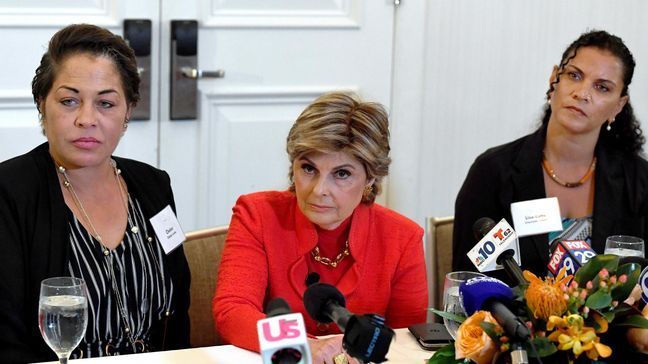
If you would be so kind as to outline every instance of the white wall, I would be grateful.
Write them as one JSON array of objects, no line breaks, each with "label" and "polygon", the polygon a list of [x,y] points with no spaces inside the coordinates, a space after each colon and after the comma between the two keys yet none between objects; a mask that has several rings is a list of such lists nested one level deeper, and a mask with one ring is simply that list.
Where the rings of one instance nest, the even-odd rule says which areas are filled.
[{"label": "white wall", "polygon": [[410,0],[402,2],[397,14],[396,47],[392,112],[392,139],[393,163],[390,180],[388,202],[391,207],[423,223],[425,216],[444,216],[454,214],[454,200],[471,164],[480,153],[490,147],[508,142],[536,130],[552,66],[559,62],[563,50],[583,32],[589,29],[603,29],[621,37],[634,55],[637,65],[630,91],[631,101],[639,119],[644,121],[644,130],[648,132],[648,25],[645,15],[648,11],[648,2],[640,0],[575,0],[568,2],[557,0],[514,1],[510,0]]}]

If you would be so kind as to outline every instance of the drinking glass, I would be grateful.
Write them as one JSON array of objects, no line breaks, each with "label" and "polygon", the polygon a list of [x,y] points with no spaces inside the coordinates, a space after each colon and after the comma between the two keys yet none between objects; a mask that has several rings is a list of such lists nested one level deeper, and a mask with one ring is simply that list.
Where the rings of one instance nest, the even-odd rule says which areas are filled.
[{"label": "drinking glass", "polygon": [[39,305],[39,325],[41,334],[48,345],[57,355],[61,364],[67,363],[70,354],[77,347],[84,336],[87,327],[88,315],[86,288],[85,282],[81,278],[67,277],[47,278],[41,282]]},{"label": "drinking glass", "polygon": [[606,243],[605,250],[605,254],[613,254],[619,256],[629,256],[644,257],[644,243],[643,239],[637,237],[624,235],[614,235],[607,238]]},{"label": "drinking glass", "polygon": [[[472,278],[485,276],[482,274],[477,272],[465,271],[459,271],[455,272],[446,273],[444,284],[443,305],[444,311],[460,315],[465,315],[465,311],[462,304],[459,293],[459,286],[464,282]],[[444,318],[444,325],[452,337],[456,340],[456,334],[460,324],[458,322]]]}]

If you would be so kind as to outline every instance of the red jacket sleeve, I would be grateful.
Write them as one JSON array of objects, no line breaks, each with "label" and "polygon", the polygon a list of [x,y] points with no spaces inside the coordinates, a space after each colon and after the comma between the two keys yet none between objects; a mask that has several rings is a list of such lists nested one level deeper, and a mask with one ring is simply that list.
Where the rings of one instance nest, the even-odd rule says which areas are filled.
[{"label": "red jacket sleeve", "polygon": [[417,231],[407,243],[403,245],[403,251],[400,258],[396,272],[392,280],[392,289],[389,304],[386,312],[387,322],[390,327],[395,328],[403,328],[418,323],[422,323],[426,321],[427,311],[427,302],[428,298],[426,272],[423,249],[423,243],[422,239],[423,233],[422,229],[418,229]]},{"label": "red jacket sleeve", "polygon": [[259,346],[256,327],[257,321],[264,318],[263,307],[268,278],[268,268],[265,250],[263,245],[261,219],[252,202],[243,195],[235,205],[219,269],[216,292],[212,304],[213,314],[217,332],[223,341],[249,350],[259,351]]}]

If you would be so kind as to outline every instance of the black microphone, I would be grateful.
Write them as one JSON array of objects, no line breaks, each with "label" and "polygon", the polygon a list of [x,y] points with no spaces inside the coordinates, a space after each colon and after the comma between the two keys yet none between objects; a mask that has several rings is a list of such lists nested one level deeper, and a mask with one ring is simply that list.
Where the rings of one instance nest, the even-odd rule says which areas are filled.
[{"label": "black microphone", "polygon": [[349,355],[365,362],[374,362],[378,363],[386,361],[386,355],[394,335],[394,331],[385,325],[385,318],[375,314],[357,315],[352,314],[345,308],[346,300],[340,291],[334,286],[323,283],[315,283],[308,287],[304,294],[304,305],[309,315],[315,320],[322,323],[334,322],[344,334],[343,341],[343,347]]},{"label": "black microphone", "polygon": [[308,273],[305,280],[305,283],[307,287],[311,286],[311,285],[319,282],[320,280],[320,276],[319,274],[315,272],[310,272],[312,273]]},{"label": "black microphone", "polygon": [[[514,259],[515,253],[515,249],[506,249],[505,251],[501,252],[496,259],[496,263],[503,266],[504,269],[511,280],[517,285],[528,285],[529,283],[524,276],[521,268]],[[479,241],[485,236],[491,232],[496,225],[495,221],[487,217],[482,217],[473,223],[473,233],[477,241]]]}]

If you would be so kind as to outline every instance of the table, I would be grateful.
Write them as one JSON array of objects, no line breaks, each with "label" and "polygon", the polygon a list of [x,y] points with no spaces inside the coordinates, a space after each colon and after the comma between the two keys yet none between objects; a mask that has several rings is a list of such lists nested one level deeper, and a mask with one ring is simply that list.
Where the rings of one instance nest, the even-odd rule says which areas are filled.
[{"label": "table", "polygon": [[[243,363],[262,364],[260,356],[256,353],[230,345],[217,346],[158,352],[108,357],[73,360],[69,361],[70,364],[77,363],[81,364],[108,363],[116,364],[145,363],[199,363],[222,364],[238,364]],[[388,354],[389,364],[422,364],[431,357],[433,352],[421,349],[415,339],[407,329],[395,329],[396,336]],[[58,362],[49,362],[53,364]]]}]

